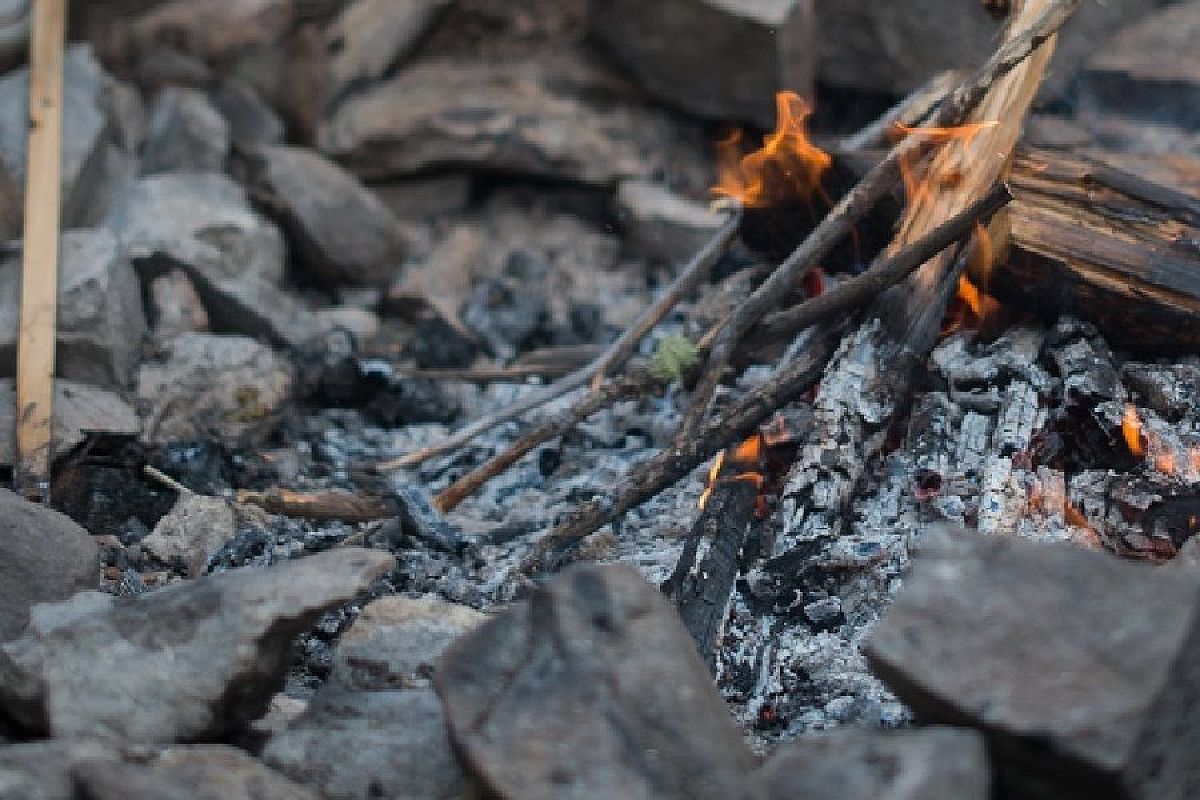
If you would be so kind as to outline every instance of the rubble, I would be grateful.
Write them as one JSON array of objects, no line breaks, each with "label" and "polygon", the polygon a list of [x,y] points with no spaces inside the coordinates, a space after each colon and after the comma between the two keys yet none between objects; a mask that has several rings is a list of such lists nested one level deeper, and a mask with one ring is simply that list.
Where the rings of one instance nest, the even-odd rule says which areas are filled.
[{"label": "rubble", "polygon": [[376,551],[343,548],[258,571],[238,571],[209,576],[122,601],[97,593],[80,594],[64,605],[38,607],[26,636],[0,647],[0,701],[9,716],[30,732],[62,738],[84,737],[102,741],[154,744],[216,737],[234,731],[263,713],[274,688],[282,683],[294,636],[309,628],[322,613],[352,601],[396,564],[391,556]]},{"label": "rubble", "polygon": [[695,114],[727,121],[749,121],[768,129],[775,121],[774,97],[778,90],[788,89],[809,97],[812,93],[816,65],[814,5],[810,0],[754,0],[748,3],[725,0],[663,0],[649,6],[630,0],[593,0],[589,5],[589,30],[660,100]]},{"label": "rubble", "polygon": [[224,170],[230,147],[230,132],[228,123],[209,101],[205,93],[197,89],[166,87],[158,92],[149,113],[146,137],[141,153],[142,175],[170,172],[220,172]]},{"label": "rubble", "polygon": [[1185,750],[1174,746],[1200,728],[1200,719],[1178,697],[1191,691],[1198,678],[1192,624],[1200,594],[1200,576],[1187,570],[1163,570],[1066,545],[1029,543],[1014,537],[930,533],[924,552],[889,613],[869,637],[865,650],[873,668],[923,721],[970,725],[985,733],[1004,786],[1016,797],[1186,797],[1196,792],[1200,777]]},{"label": "rubble", "polygon": [[66,516],[25,500],[4,489],[0,489],[0,545],[5,555],[0,561],[0,642],[12,640],[22,633],[29,619],[29,610],[34,604],[60,602],[76,592],[97,588],[99,575],[98,548],[89,534]]},{"label": "rubble", "polygon": [[182,566],[181,572],[192,578],[203,573],[211,557],[228,541],[234,538],[236,522],[234,510],[228,502],[222,498],[193,494],[184,494],[179,497],[171,511],[160,519],[152,532],[140,542],[141,547],[154,558],[168,566],[178,564]]},{"label": "rubble", "polygon": [[[56,365],[57,374],[69,379],[104,386],[126,386],[130,381],[139,358],[146,325],[137,277],[114,236],[103,228],[65,231],[61,239]],[[19,315],[21,261],[19,257],[0,262],[0,375],[15,375],[17,331]]]}]

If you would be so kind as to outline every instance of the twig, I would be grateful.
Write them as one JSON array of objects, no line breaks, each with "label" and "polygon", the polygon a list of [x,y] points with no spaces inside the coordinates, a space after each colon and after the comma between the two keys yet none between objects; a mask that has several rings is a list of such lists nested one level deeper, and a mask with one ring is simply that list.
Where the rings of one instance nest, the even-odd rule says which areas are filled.
[{"label": "twig", "polygon": [[550,569],[566,550],[604,525],[608,524],[676,482],[710,456],[746,435],[763,422],[782,404],[816,382],[837,340],[842,325],[830,325],[815,332],[804,351],[793,360],[778,367],[770,379],[750,392],[731,408],[705,424],[698,435],[680,447],[663,450],[649,460],[634,467],[611,494],[587,503],[535,544],[532,551],[520,566],[525,575],[531,575]]},{"label": "twig", "polygon": [[483,433],[586,385],[590,382],[623,366],[644,336],[667,315],[679,300],[700,285],[707,277],[736,234],[740,223],[740,213],[734,212],[695,255],[663,295],[657,300],[600,356],[586,366],[504,409],[475,421],[439,443],[375,466],[378,471],[388,471],[415,466],[429,459],[461,447]]},{"label": "twig", "polygon": [[[908,136],[894,147],[885,159],[870,170],[850,192],[846,194],[804,241],[749,298],[736,309],[717,337],[687,413],[677,433],[676,444],[691,439],[708,412],[708,406],[717,386],[724,378],[738,341],[786,292],[851,231],[853,227],[899,181],[901,164],[914,164],[934,147],[936,137]],[[949,94],[931,120],[931,127],[951,127],[961,124],[986,95],[997,80],[1010,72],[1055,33],[1077,9],[1083,0],[1057,0],[1050,3],[1025,31],[1004,42],[978,71]]]},{"label": "twig", "polygon": [[383,499],[366,495],[353,494],[343,491],[327,491],[311,493],[296,492],[284,489],[273,489],[266,492],[240,490],[237,494],[238,502],[259,507],[271,513],[320,521],[338,520],[348,522],[367,522],[394,517],[397,511]]},{"label": "twig", "polygon": [[143,472],[146,476],[168,488],[182,495],[190,495],[195,493],[192,490],[155,467],[148,464],[143,466]]},{"label": "twig", "polygon": [[984,222],[1013,198],[1006,184],[997,184],[992,190],[915,242],[888,256],[879,258],[866,272],[849,279],[830,290],[787,310],[770,315],[750,332],[748,347],[782,339],[841,312],[858,307],[905,278],[929,259],[972,232],[975,224]]}]

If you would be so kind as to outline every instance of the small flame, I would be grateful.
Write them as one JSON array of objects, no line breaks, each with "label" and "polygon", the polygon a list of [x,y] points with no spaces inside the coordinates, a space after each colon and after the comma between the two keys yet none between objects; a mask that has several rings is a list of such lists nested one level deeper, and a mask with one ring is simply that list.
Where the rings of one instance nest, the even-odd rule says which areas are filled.
[{"label": "small flame", "polygon": [[1129,450],[1133,456],[1140,458],[1145,454],[1141,439],[1141,424],[1136,407],[1132,404],[1127,404],[1123,416],[1121,425],[1123,436]]},{"label": "small flame", "polygon": [[749,437],[737,446],[732,456],[733,463],[740,466],[753,465],[757,464],[762,454],[763,446],[763,438],[761,434],[755,433]]},{"label": "small flame", "polygon": [[717,455],[709,469],[707,483],[699,499],[699,508],[704,509],[712,493],[723,464],[725,457],[725,451],[721,450]]},{"label": "small flame", "polygon": [[[820,192],[820,179],[833,162],[830,155],[809,142],[805,120],[812,114],[812,107],[803,97],[791,91],[781,91],[776,94],[777,122],[775,131],[765,137],[762,148],[744,156],[740,154],[742,134],[739,130],[717,144],[718,154],[719,183],[712,191],[714,195],[738,199],[745,207],[761,207],[770,205],[783,196],[810,197]],[[776,185],[781,178],[786,185]]]}]

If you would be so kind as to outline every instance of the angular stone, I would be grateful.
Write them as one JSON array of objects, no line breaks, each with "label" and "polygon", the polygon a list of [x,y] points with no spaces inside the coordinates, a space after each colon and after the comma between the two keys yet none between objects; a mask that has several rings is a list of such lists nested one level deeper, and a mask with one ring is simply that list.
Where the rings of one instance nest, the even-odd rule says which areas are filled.
[{"label": "angular stone", "polygon": [[[134,409],[118,395],[108,390],[58,378],[54,384],[53,451],[56,457],[67,453],[85,440],[86,434],[94,432],[133,435],[140,433],[141,424]],[[16,417],[15,384],[12,379],[0,379],[0,465],[11,466],[14,462]]]},{"label": "angular stone", "polygon": [[[61,239],[56,359],[56,373],[65,378],[102,385],[127,385],[140,356],[141,341],[146,329],[140,289],[135,273],[113,235],[106,229],[66,231]],[[0,264],[0,375],[14,375],[20,295],[21,264],[18,256]]]},{"label": "angular stone", "polygon": [[389,0],[356,0],[347,6],[331,25],[328,34],[331,54],[330,67],[332,75],[330,94],[334,101],[359,85],[379,80],[396,64],[410,54],[419,40],[452,4],[453,0],[410,0],[400,3]]},{"label": "angular stone", "polygon": [[930,532],[930,542],[889,612],[869,637],[864,650],[874,671],[925,721],[975,726],[987,735],[993,761],[1011,797],[1112,798],[1188,798],[1200,794],[1200,767],[1185,744],[1200,734],[1200,710],[1188,699],[1200,691],[1200,643],[1196,642],[1200,573],[1189,570],[1167,570],[1067,545],[1034,543],[1018,538]]},{"label": "angular stone", "polygon": [[1086,101],[1110,112],[1135,115],[1155,121],[1192,128],[1200,127],[1200,57],[1197,53],[1197,44],[1200,40],[1200,1],[1193,0],[1146,14],[1141,20],[1122,29],[1102,48],[1096,48],[1085,67],[1082,84]]},{"label": "angular stone", "polygon": [[137,378],[137,395],[149,408],[144,435],[148,441],[157,443],[211,436],[235,441],[253,434],[270,416],[278,411],[291,395],[292,379],[290,366],[269,348],[254,340],[238,336],[185,333],[166,343],[163,361],[143,363]]},{"label": "angular stone", "polygon": [[631,0],[591,0],[588,27],[639,80],[659,99],[701,116],[725,120],[746,120],[770,129],[775,124],[775,92],[786,89],[811,97],[815,68],[814,13],[812,0],[662,0],[649,4]]},{"label": "angular stone", "polygon": [[452,739],[485,787],[502,797],[541,798],[641,797],[672,798],[725,798],[742,796],[747,773],[755,764],[683,625],[660,591],[627,566],[573,568],[450,646],[436,665],[433,680],[444,702]]},{"label": "angular stone", "polygon": [[209,101],[204,92],[194,89],[168,87],[159,91],[150,110],[147,135],[142,151],[142,173],[147,175],[168,172],[223,172],[229,154],[230,134],[228,123]]},{"label": "angular stone", "polygon": [[286,132],[285,125],[273,108],[265,101],[253,87],[241,80],[227,79],[212,92],[212,102],[229,123],[231,138],[240,147],[250,149],[255,147],[279,144],[283,142]]},{"label": "angular stone", "polygon": [[5,489],[0,489],[0,551],[4,554],[0,561],[0,641],[7,641],[19,635],[29,621],[29,610],[35,604],[62,601],[77,592],[97,588],[99,577],[98,547],[88,532],[64,515],[28,501]]},{"label": "angular stone", "polygon": [[946,728],[932,728],[898,731],[867,730],[847,727],[830,732],[806,736],[781,746],[762,766],[752,780],[762,800],[789,800],[800,797],[810,800],[985,800],[990,797],[990,773],[984,737],[971,730]]},{"label": "angular stone", "polygon": [[0,648],[0,702],[8,716],[34,734],[147,744],[214,738],[231,733],[262,714],[284,678],[295,636],[311,627],[321,614],[352,600],[396,565],[387,553],[356,548],[341,548],[260,570],[241,570],[203,577],[128,599],[96,594],[78,596],[72,608],[38,616],[25,636]]},{"label": "angular stone", "polygon": [[405,68],[395,77],[345,100],[321,127],[318,139],[320,149],[367,180],[401,177],[445,166],[513,172],[606,185],[622,177],[648,177],[665,166],[666,152],[679,132],[658,112],[630,106],[591,105],[580,99],[584,88],[595,83],[578,65],[545,61],[493,65],[429,59]]},{"label": "angular stone", "polygon": [[722,224],[722,218],[702,204],[677,195],[662,185],[645,181],[625,181],[618,186],[617,201],[619,218],[633,244],[644,257],[676,264],[693,256]]},{"label": "angular stone", "polygon": [[261,160],[260,183],[271,201],[282,213],[296,254],[312,277],[328,285],[344,284],[386,286],[398,277],[405,250],[397,220],[376,196],[345,170],[314,152],[296,147],[267,147],[257,152]]},{"label": "angular stone", "polygon": [[318,795],[312,790],[295,783],[269,768],[243,751],[226,745],[193,745],[167,748],[146,764],[126,762],[114,759],[76,761],[73,772],[77,784],[89,800],[318,800]]},{"label": "angular stone", "polygon": [[222,498],[193,494],[186,494],[180,496],[171,510],[158,521],[152,532],[141,541],[141,547],[165,565],[181,564],[188,576],[195,577],[203,572],[209,560],[225,542],[233,538],[236,533],[236,522],[233,508]]}]

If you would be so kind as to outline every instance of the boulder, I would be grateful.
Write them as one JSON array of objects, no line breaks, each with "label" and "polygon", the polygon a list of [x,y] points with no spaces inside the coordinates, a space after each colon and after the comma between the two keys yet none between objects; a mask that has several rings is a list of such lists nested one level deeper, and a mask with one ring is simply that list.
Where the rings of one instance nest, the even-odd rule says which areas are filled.
[{"label": "boulder", "polygon": [[648,90],[662,100],[694,114],[722,120],[745,120],[766,128],[774,127],[776,91],[787,89],[808,97],[812,95],[815,65],[814,3],[810,0],[662,0],[649,4],[631,0],[590,0],[588,28]]},{"label": "boulder", "polygon": [[[136,435],[141,431],[141,425],[136,412],[122,397],[109,390],[72,381],[60,379],[55,381],[53,407],[53,451],[55,456],[66,454],[85,440],[87,434],[95,432],[114,434]],[[0,465],[12,466],[15,459],[15,437],[16,419],[15,385],[12,379],[0,379]]]},{"label": "boulder", "polygon": [[744,796],[746,777],[755,764],[690,637],[664,595],[628,566],[574,567],[454,643],[437,662],[433,679],[444,704],[453,742],[487,790],[506,798],[590,798],[594,797],[729,798]]},{"label": "boulder", "polygon": [[[100,385],[123,386],[129,383],[140,356],[141,345],[146,329],[141,293],[136,274],[112,233],[103,229],[80,229],[63,233],[61,239],[57,323],[56,374],[65,378]],[[12,376],[15,372],[20,297],[21,263],[19,256],[0,262],[0,375]]]},{"label": "boulder", "polygon": [[147,175],[168,172],[220,172],[224,170],[230,147],[229,124],[209,101],[205,93],[197,89],[168,87],[159,91],[150,110],[147,135],[142,151],[142,173]]},{"label": "boulder", "polygon": [[97,588],[99,577],[98,547],[88,532],[64,515],[28,501],[5,489],[0,489],[0,550],[4,555],[0,560],[0,641],[7,641],[19,635],[29,621],[29,610],[35,604],[62,601],[77,592]]},{"label": "boulder", "polygon": [[137,377],[137,395],[149,410],[144,437],[156,443],[210,436],[235,441],[251,436],[273,415],[278,412],[291,395],[292,376],[289,364],[269,348],[254,340],[239,336],[185,333],[166,343],[162,361],[143,363]]},{"label": "boulder", "polygon": [[887,615],[875,627],[864,648],[871,667],[922,721],[970,726],[984,732],[1007,797],[1116,798],[1186,798],[1200,793],[1200,767],[1186,745],[1200,734],[1200,710],[1189,700],[1200,687],[1200,625],[1200,571],[1169,570],[1067,545],[1035,543],[1016,537],[934,532]]},{"label": "boulder", "polygon": [[261,165],[259,182],[269,200],[282,214],[296,254],[311,278],[327,285],[349,284],[386,287],[398,277],[405,250],[397,220],[382,202],[353,176],[337,165],[312,151],[294,147],[267,147],[258,151]]},{"label": "boulder", "polygon": [[679,265],[694,255],[722,224],[721,216],[711,211],[703,204],[683,197],[658,184],[646,181],[633,180],[620,183],[617,194],[618,216],[633,245],[646,258]]},{"label": "boulder", "polygon": [[933,728],[898,731],[867,730],[847,727],[830,732],[805,736],[780,747],[757,772],[753,780],[762,800],[789,800],[800,797],[810,800],[989,800],[991,780],[984,738],[974,731],[949,728]]},{"label": "boulder", "polygon": [[195,494],[183,494],[177,500],[171,511],[160,519],[150,534],[141,541],[142,548],[161,563],[169,566],[180,565],[184,574],[194,577],[203,573],[211,557],[236,534],[236,522],[233,507],[222,498]]},{"label": "boulder", "polygon": [[77,595],[71,603],[39,607],[25,636],[0,647],[0,702],[9,717],[33,734],[121,743],[158,744],[221,737],[241,728],[264,712],[274,692],[282,685],[295,639],[323,614],[353,600],[396,565],[386,553],[356,548],[341,548],[260,570],[241,570],[206,576],[126,599],[95,593]]}]

